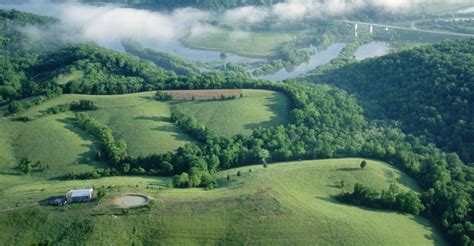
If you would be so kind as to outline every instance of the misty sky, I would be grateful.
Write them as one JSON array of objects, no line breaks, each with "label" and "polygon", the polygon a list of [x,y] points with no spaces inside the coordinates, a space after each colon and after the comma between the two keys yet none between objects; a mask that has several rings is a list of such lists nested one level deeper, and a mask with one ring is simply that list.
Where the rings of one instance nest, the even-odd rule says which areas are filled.
[{"label": "misty sky", "polygon": [[[92,41],[108,46],[112,43],[117,44],[117,40],[132,37],[144,42],[162,42],[175,41],[186,36],[196,37],[217,30],[206,21],[211,13],[191,8],[181,8],[167,13],[120,7],[111,5],[101,6],[95,6],[72,2],[61,4],[49,4],[44,1],[36,1],[31,3],[22,5],[21,10],[58,17],[62,22],[63,27],[56,27],[68,34],[65,40]],[[270,8],[254,7],[243,7],[229,10],[219,14],[224,21],[238,23],[258,23],[268,18],[276,20],[297,21],[302,18],[314,18],[337,17],[354,12],[368,5],[377,7],[391,12],[402,11],[415,7],[423,0],[288,0],[285,2],[276,4]],[[30,33],[39,36],[42,34],[30,28]],[[66,30],[74,30],[74,34],[64,31]],[[464,0],[447,0],[460,2]]]}]

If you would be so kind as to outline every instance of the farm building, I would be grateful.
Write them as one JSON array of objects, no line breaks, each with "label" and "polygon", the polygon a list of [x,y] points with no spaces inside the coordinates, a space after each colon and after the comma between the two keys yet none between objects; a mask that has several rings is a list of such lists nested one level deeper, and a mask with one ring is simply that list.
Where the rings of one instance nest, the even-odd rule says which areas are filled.
[{"label": "farm building", "polygon": [[71,190],[67,193],[66,198],[68,202],[88,202],[92,200],[93,189],[91,188],[87,188],[89,189],[83,189]]}]

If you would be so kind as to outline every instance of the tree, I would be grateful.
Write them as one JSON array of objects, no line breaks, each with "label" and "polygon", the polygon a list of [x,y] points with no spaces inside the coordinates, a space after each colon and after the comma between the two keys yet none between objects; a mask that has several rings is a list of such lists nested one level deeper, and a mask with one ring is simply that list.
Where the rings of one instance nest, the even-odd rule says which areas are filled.
[{"label": "tree", "polygon": [[19,112],[23,109],[23,106],[21,102],[16,101],[12,101],[8,106],[8,112],[11,114],[15,114]]},{"label": "tree", "polygon": [[190,181],[189,175],[185,172],[184,172],[179,175],[175,175],[173,179],[173,185],[174,187],[183,188],[187,188],[192,186],[191,182]]},{"label": "tree", "polygon": [[363,160],[360,165],[361,170],[362,169],[365,169],[367,165],[367,164],[366,160]]},{"label": "tree", "polygon": [[18,164],[16,168],[25,174],[30,174],[31,170],[32,172],[33,165],[31,161],[27,158],[25,157],[24,156]]},{"label": "tree", "polygon": [[261,149],[258,153],[258,155],[260,159],[261,163],[265,164],[267,163],[267,159],[271,156],[270,155],[269,151],[265,149]]},{"label": "tree", "polygon": [[157,91],[155,94],[154,99],[160,101],[169,101],[173,100],[173,96],[171,94],[161,91]]},{"label": "tree", "polygon": [[220,54],[220,58],[223,60],[225,60],[227,58],[227,54],[225,52],[221,52]]},{"label": "tree", "polygon": [[339,184],[339,188],[344,188],[345,184],[345,181],[344,180],[340,180]]},{"label": "tree", "polygon": [[98,201],[102,200],[102,198],[104,198],[106,194],[106,191],[103,189],[98,189],[96,195]]},{"label": "tree", "polygon": [[123,171],[122,169],[123,173],[124,173],[126,174],[130,172],[131,168],[129,163],[126,163],[122,164],[123,168],[122,167]]}]

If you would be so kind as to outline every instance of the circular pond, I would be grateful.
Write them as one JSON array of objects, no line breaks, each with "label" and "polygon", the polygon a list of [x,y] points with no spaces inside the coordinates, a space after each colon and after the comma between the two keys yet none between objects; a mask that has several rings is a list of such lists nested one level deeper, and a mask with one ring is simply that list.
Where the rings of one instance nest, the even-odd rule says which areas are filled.
[{"label": "circular pond", "polygon": [[115,203],[118,207],[123,208],[133,208],[143,206],[147,204],[149,200],[147,196],[141,195],[131,194],[127,194],[115,199]]}]

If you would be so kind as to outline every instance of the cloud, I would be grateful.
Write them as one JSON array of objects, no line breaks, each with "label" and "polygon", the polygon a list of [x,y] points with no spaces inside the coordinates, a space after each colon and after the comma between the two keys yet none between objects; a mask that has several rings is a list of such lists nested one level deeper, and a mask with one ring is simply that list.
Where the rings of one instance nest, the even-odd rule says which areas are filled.
[{"label": "cloud", "polygon": [[195,25],[191,27],[189,32],[188,33],[187,37],[192,39],[197,38],[201,38],[206,35],[209,34],[213,33],[218,32],[218,28],[205,24],[198,24],[200,25]]},{"label": "cloud", "polygon": [[239,22],[252,23],[257,23],[262,21],[267,18],[270,14],[271,13],[267,10],[269,9],[255,7],[251,6],[247,6],[243,7],[229,10],[224,14],[225,21],[237,23]]},{"label": "cloud", "polygon": [[[140,9],[127,8],[114,5],[104,5],[100,6],[83,4],[73,1],[63,3],[51,2],[31,2],[27,4],[17,5],[23,10],[40,14],[51,14],[61,19],[61,24],[54,27],[50,34],[32,27],[26,29],[33,36],[39,38],[51,36],[56,36],[65,41],[75,42],[92,41],[107,47],[120,49],[119,40],[125,38],[133,38],[143,43],[160,44],[174,42],[187,36],[195,38],[217,31],[217,27],[208,24],[209,16],[214,15],[221,18],[226,22],[235,23],[259,23],[269,18],[273,21],[283,20],[288,21],[297,21],[303,18],[315,18],[338,17],[355,12],[369,6],[375,7],[388,11],[403,11],[416,7],[421,3],[433,2],[436,0],[287,0],[266,8],[251,6],[247,6],[228,10],[221,14],[189,8],[176,9],[170,12],[156,12]],[[231,39],[241,39],[245,34],[236,32],[231,35]],[[451,2],[464,2],[472,0],[445,0]]]},{"label": "cloud", "polygon": [[229,35],[228,39],[233,42],[245,39],[249,37],[249,33],[248,32],[238,31],[234,31]]},{"label": "cloud", "polygon": [[393,10],[404,7],[409,7],[414,0],[396,0],[392,1],[372,0],[287,0],[287,1],[275,4],[272,9],[273,14],[284,20],[295,20],[306,17],[324,17],[341,16],[361,9],[368,6],[375,6],[387,10]]},{"label": "cloud", "polygon": [[[342,16],[359,11],[364,8],[371,7],[375,7],[385,11],[395,13],[410,10],[414,10],[422,4],[439,2],[436,0],[286,0],[286,1],[275,4],[268,10],[269,14],[266,16],[272,16],[282,20],[297,20],[303,18],[313,18],[336,17]],[[449,3],[472,2],[472,0],[444,0],[443,3]],[[250,13],[253,11],[247,8],[246,12]]]},{"label": "cloud", "polygon": [[61,11],[59,17],[65,25],[70,26],[77,29],[84,38],[90,40],[103,44],[113,40],[130,37],[150,40],[165,41],[178,39],[193,31],[197,32],[204,29],[206,24],[204,22],[207,18],[208,13],[198,10],[190,8],[186,8],[178,9],[169,13],[161,13],[129,8],[123,8],[115,6],[93,6],[74,3],[72,4],[65,4],[60,7]]}]

